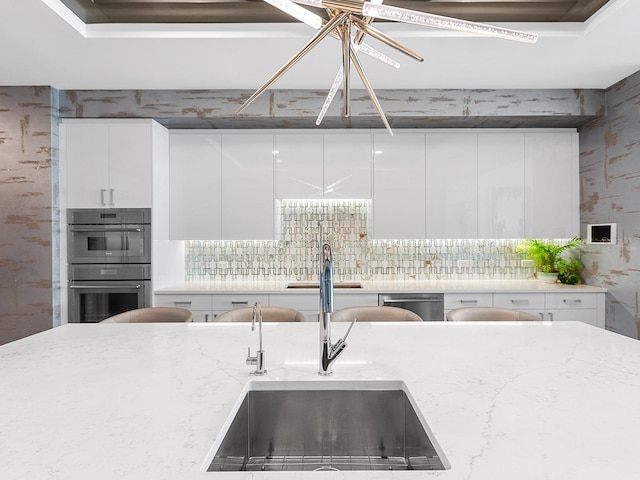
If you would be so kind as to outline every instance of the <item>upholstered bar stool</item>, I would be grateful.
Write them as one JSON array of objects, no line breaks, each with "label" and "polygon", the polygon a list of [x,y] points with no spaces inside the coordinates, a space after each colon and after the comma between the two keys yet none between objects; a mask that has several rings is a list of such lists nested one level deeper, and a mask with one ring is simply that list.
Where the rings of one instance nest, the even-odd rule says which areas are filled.
[{"label": "upholstered bar stool", "polygon": [[351,322],[355,318],[360,322],[407,322],[422,321],[421,317],[412,311],[396,307],[386,306],[359,306],[357,307],[349,307],[337,310],[331,315],[331,320],[338,322]]},{"label": "upholstered bar stool", "polygon": [[168,322],[193,322],[193,317],[192,313],[189,309],[174,307],[151,307],[128,311],[115,315],[104,320],[99,323],[145,323]]},{"label": "upholstered bar stool", "polygon": [[464,307],[448,311],[446,317],[447,321],[541,321],[541,318],[529,313],[511,309],[492,307]]},{"label": "upholstered bar stool", "polygon": [[[262,306],[261,310],[263,322],[305,322],[304,314],[294,309],[283,307],[268,307]],[[253,307],[244,307],[230,310],[229,310],[218,315],[213,318],[213,322],[251,322],[253,315]]]}]

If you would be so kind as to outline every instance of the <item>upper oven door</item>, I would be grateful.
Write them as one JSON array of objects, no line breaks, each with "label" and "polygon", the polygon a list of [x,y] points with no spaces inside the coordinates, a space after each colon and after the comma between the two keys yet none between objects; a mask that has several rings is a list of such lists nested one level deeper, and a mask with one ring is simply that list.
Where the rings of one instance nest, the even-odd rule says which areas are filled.
[{"label": "upper oven door", "polygon": [[151,263],[150,246],[150,225],[140,224],[108,225],[68,225],[68,260],[70,264],[93,263]]}]

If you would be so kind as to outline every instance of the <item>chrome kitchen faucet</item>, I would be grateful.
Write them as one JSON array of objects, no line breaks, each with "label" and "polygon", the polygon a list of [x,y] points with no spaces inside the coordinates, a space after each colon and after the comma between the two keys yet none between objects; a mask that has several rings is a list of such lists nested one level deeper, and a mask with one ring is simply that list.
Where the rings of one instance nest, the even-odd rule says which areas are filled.
[{"label": "chrome kitchen faucet", "polygon": [[319,320],[320,328],[320,364],[319,375],[332,375],[331,366],[347,346],[346,340],[356,319],[352,321],[344,337],[337,341],[335,345],[331,345],[330,326],[331,326],[330,317],[333,312],[333,264],[331,248],[328,243],[324,243],[320,253],[320,316]]},{"label": "chrome kitchen faucet", "polygon": [[259,326],[259,346],[255,358],[250,356],[251,349],[249,346],[246,361],[246,365],[256,365],[256,370],[250,373],[254,375],[263,375],[267,373],[265,366],[265,353],[262,344],[262,317],[261,306],[259,302],[256,302],[253,308],[252,325],[252,331],[256,330],[255,329],[256,318],[258,318]]}]

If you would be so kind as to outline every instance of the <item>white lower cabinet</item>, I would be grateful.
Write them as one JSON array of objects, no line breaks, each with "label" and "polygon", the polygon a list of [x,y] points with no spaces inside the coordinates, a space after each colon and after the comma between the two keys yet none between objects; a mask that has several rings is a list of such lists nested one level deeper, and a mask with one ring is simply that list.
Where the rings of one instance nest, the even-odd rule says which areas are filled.
[{"label": "white lower cabinet", "polygon": [[159,307],[174,307],[185,308],[191,310],[194,318],[194,322],[206,322],[211,321],[212,315],[212,296],[208,294],[178,294],[176,295],[155,295],[154,300],[154,306]]},{"label": "white lower cabinet", "polygon": [[269,305],[275,307],[282,307],[291,308],[299,311],[304,314],[306,321],[318,321],[319,317],[319,308],[320,304],[319,291],[316,293],[295,293],[269,294]]},{"label": "white lower cabinet", "polygon": [[255,303],[259,303],[263,306],[269,306],[269,294],[253,294],[250,293],[246,294],[212,294],[213,318],[226,311],[238,308],[254,307]]},{"label": "white lower cabinet", "polygon": [[603,328],[604,328],[604,294],[564,293],[546,293],[546,319],[554,321],[579,321]]},{"label": "white lower cabinet", "polygon": [[526,312],[538,316],[541,320],[545,318],[545,293],[521,293],[516,292],[512,293],[495,293],[493,296],[493,307],[506,308]]}]

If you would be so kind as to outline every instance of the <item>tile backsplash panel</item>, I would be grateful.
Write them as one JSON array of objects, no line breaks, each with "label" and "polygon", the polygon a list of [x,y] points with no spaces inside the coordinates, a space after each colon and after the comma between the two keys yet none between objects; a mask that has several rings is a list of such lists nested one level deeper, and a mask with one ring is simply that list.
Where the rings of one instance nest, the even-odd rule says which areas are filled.
[{"label": "tile backsplash panel", "polygon": [[[521,266],[522,255],[514,252],[519,240],[470,240],[448,239],[392,240],[370,240],[371,200],[280,200],[278,206],[277,240],[241,241],[210,240],[204,241],[187,241],[185,245],[185,280],[200,282],[214,281],[271,280],[276,276],[288,281],[301,281],[318,280],[318,254],[321,238],[331,244],[334,257],[334,274],[336,281],[371,280],[430,280],[527,279],[532,277],[533,268]],[[458,266],[458,260],[468,261],[468,266]]]}]

